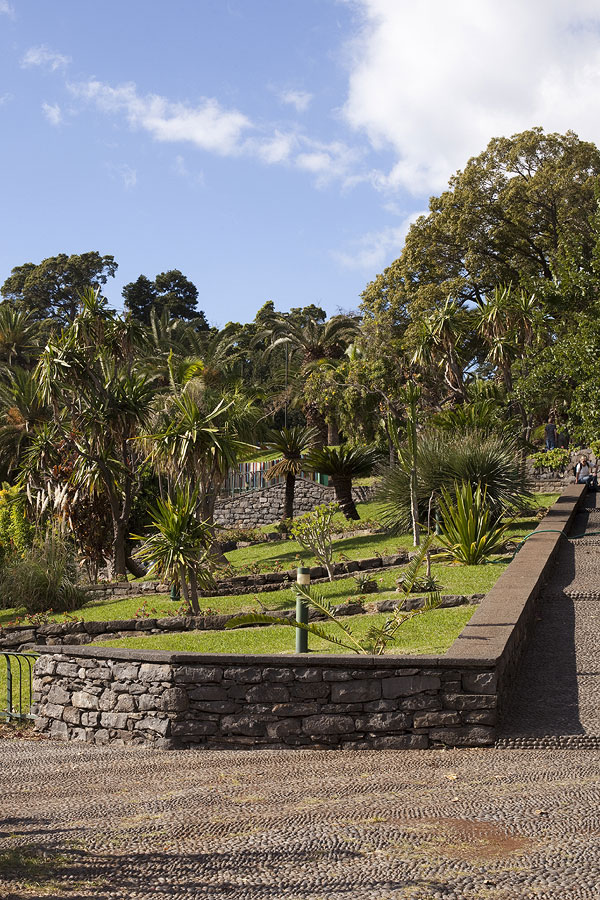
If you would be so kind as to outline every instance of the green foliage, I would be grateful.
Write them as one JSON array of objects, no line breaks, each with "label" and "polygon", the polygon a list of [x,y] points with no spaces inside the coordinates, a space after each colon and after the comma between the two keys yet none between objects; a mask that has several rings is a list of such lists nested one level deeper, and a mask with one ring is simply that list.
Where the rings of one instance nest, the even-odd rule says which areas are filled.
[{"label": "green foliage", "polygon": [[312,511],[296,519],[292,526],[292,534],[304,550],[311,552],[323,567],[327,569],[330,582],[333,578],[333,550],[332,535],[334,531],[334,518],[338,508],[337,502],[318,506]]},{"label": "green foliage", "polygon": [[556,448],[545,452],[542,451],[532,454],[530,458],[533,464],[536,469],[542,469],[546,468],[556,472],[564,472],[571,460],[571,452],[566,449]]},{"label": "green foliage", "polygon": [[[499,511],[528,497],[525,463],[520,454],[516,440],[500,435],[495,436],[475,431],[457,435],[449,432],[430,429],[419,434],[417,442],[417,496],[421,523],[427,520],[429,502],[433,496],[434,508],[438,505],[442,488],[452,490],[454,483],[469,482],[475,489],[479,483],[485,485],[488,505]],[[400,532],[406,531],[411,527],[410,482],[412,459],[407,448],[400,448],[398,464],[384,472],[377,495],[382,507],[381,520],[384,525]]]},{"label": "green foliage", "polygon": [[77,584],[77,568],[74,550],[68,542],[55,532],[49,532],[43,542],[35,545],[23,555],[11,557],[5,568],[0,581],[0,596],[4,607],[23,608],[31,615],[46,611],[61,612],[70,612],[81,608],[90,599],[87,591]]},{"label": "green foliage", "polygon": [[335,491],[336,500],[347,519],[356,521],[360,518],[352,496],[352,482],[354,478],[370,475],[380,459],[380,455],[377,450],[369,448],[353,447],[346,444],[339,447],[326,447],[311,450],[306,457],[307,466],[312,470],[329,476]]},{"label": "green foliage", "polygon": [[125,302],[125,307],[135,319],[149,326],[152,313],[159,317],[166,309],[172,318],[184,320],[193,320],[194,327],[199,330],[209,330],[203,311],[197,309],[198,290],[194,284],[178,270],[171,270],[157,275],[154,281],[150,281],[146,276],[142,275],[135,281],[124,286],[122,292]]},{"label": "green foliage", "polygon": [[197,510],[198,500],[197,494],[179,490],[174,501],[158,499],[155,507],[151,510],[152,526],[156,531],[145,539],[142,545],[135,553],[135,557],[150,564],[149,574],[156,573],[179,583],[185,600],[195,614],[199,613],[198,590],[210,590],[216,588],[213,572],[214,561],[210,553],[212,530],[206,522],[198,518]]},{"label": "green foliage", "polygon": [[477,565],[488,560],[490,556],[501,551],[506,536],[508,525],[503,523],[500,515],[492,513],[487,502],[487,491],[478,484],[474,492],[471,483],[456,484],[452,493],[443,487],[440,505],[442,520],[440,539],[452,557],[464,565]]},{"label": "green foliage", "polygon": [[16,486],[4,485],[0,492],[0,548],[3,560],[14,553],[22,555],[32,547],[35,531],[34,527],[28,520],[26,511],[27,507],[26,498],[23,492]]}]

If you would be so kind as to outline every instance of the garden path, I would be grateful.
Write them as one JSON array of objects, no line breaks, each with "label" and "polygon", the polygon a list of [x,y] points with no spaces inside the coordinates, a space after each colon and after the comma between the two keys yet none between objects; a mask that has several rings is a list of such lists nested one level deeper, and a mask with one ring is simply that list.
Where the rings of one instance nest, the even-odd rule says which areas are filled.
[{"label": "garden path", "polygon": [[[506,710],[499,746],[563,746],[600,747],[600,492],[587,495],[570,532],[570,538],[562,543],[552,580],[547,584],[532,639],[522,663],[514,694]],[[574,539],[577,534],[585,537]]]}]

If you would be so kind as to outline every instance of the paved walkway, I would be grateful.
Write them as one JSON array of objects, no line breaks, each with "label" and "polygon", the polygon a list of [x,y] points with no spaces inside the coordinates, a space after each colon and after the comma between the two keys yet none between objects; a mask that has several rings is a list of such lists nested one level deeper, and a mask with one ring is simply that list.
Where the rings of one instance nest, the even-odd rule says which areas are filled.
[{"label": "paved walkway", "polygon": [[600,531],[600,494],[589,494],[571,529],[571,535],[586,534],[585,538],[564,541],[556,564],[554,576],[545,589],[544,599],[534,633],[522,665],[515,694],[505,716],[504,734],[499,746],[561,746],[600,747],[600,534],[591,534]]},{"label": "paved walkway", "polygon": [[0,896],[5,900],[91,898],[250,900],[584,900],[600,899],[600,751],[563,750],[339,751],[172,752],[0,739]]}]

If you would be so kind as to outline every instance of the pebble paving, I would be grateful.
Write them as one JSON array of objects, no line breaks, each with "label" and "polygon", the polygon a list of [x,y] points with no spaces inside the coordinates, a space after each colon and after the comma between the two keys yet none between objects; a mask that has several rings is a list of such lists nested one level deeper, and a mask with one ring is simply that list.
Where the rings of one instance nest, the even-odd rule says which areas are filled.
[{"label": "pebble paving", "polygon": [[600,898],[600,751],[559,750],[338,751],[174,752],[0,739],[0,896],[9,900],[32,898],[197,898],[255,900],[434,900],[495,900]]},{"label": "pebble paving", "polygon": [[7,900],[91,898],[250,900],[596,900],[600,898],[600,554],[598,497],[592,494],[570,533],[587,535],[585,539],[565,541],[526,658],[497,748],[437,751],[161,751],[132,747],[123,749],[17,738],[0,729],[0,899]]}]

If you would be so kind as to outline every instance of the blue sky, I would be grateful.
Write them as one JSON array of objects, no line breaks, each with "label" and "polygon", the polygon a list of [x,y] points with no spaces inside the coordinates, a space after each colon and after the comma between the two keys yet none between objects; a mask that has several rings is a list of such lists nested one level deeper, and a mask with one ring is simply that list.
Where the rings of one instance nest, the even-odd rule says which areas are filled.
[{"label": "blue sky", "polygon": [[248,321],[269,298],[281,309],[316,302],[331,312],[357,307],[364,286],[400,253],[407,226],[469,156],[482,151],[490,137],[541,124],[549,130],[575,129],[583,139],[600,140],[600,73],[599,14],[594,0],[531,0],[525,7],[512,0],[499,5],[493,0],[426,0],[419,4],[398,0],[108,0],[98,4],[73,0],[0,0],[0,191],[3,229],[0,244],[0,283],[15,265],[57,254],[94,250],[115,255],[120,269],[105,291],[112,305],[120,307],[123,283],[179,267],[199,288],[200,304],[211,322]]}]

